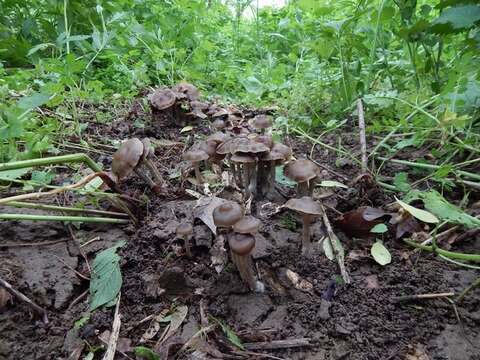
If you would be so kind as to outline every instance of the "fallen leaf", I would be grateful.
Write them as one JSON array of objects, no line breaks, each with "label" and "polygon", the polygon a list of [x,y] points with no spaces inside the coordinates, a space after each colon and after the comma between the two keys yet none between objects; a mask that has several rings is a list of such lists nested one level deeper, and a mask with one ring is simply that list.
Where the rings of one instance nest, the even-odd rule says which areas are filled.
[{"label": "fallen leaf", "polygon": [[352,261],[356,261],[364,259],[369,257],[368,253],[366,251],[362,250],[352,250],[350,251],[349,251],[346,257],[346,259]]},{"label": "fallen leaf", "polygon": [[168,313],[168,309],[164,309],[164,310],[155,316],[153,318],[150,325],[147,329],[142,336],[140,340],[140,343],[144,343],[148,340],[150,340],[156,336],[160,329],[160,324],[166,317]]},{"label": "fallen leaf", "polygon": [[302,278],[296,273],[289,269],[287,269],[285,273],[285,274],[295,288],[299,290],[307,292],[312,290],[313,289],[313,285],[309,282]]},{"label": "fallen leaf", "polygon": [[215,236],[214,244],[210,250],[211,257],[211,261],[212,265],[218,273],[222,272],[228,260],[227,252],[225,246],[225,238],[223,235]]},{"label": "fallen leaf", "polygon": [[321,181],[319,185],[323,187],[337,187],[344,188],[348,189],[348,186],[344,184],[337,181],[327,180],[323,180],[325,181]]},{"label": "fallen leaf", "polygon": [[[132,340],[128,338],[123,337],[119,337],[116,344],[116,350],[124,353],[131,352],[133,349],[131,345],[132,345]],[[110,330],[105,330],[105,331],[101,333],[98,337],[100,340],[106,344],[108,344],[110,337],[111,333]]]},{"label": "fallen leaf", "polygon": [[383,266],[389,264],[391,261],[391,255],[387,248],[384,246],[382,242],[378,241],[372,245],[371,250],[371,254],[376,262],[381,265]]},{"label": "fallen leaf", "polygon": [[348,235],[354,237],[367,237],[373,235],[369,232],[377,225],[383,222],[379,219],[387,214],[381,209],[370,207],[360,207],[342,215],[336,219],[336,223],[339,228]]},{"label": "fallen leaf", "polygon": [[170,322],[169,324],[159,339],[155,346],[155,349],[159,349],[163,343],[175,333],[181,325],[185,319],[188,313],[188,307],[184,305],[177,307],[174,313],[170,315]]},{"label": "fallen leaf", "polygon": [[395,197],[396,200],[398,204],[399,204],[408,212],[413,216],[419,220],[426,223],[438,223],[439,219],[434,215],[428,211],[416,208],[402,201]]},{"label": "fallen leaf", "polygon": [[373,274],[366,277],[365,276],[366,287],[372,289],[376,289],[380,287],[379,284],[377,275]]},{"label": "fallen leaf", "polygon": [[193,210],[194,217],[199,219],[207,225],[213,233],[216,236],[216,227],[213,220],[213,212],[215,208],[222,204],[227,202],[227,200],[218,197],[212,196],[214,197],[202,197],[198,199],[196,204]]},{"label": "fallen leaf", "polygon": [[408,353],[406,355],[405,360],[430,360],[430,358],[421,344],[417,344],[416,346],[409,345],[408,347],[409,349]]}]

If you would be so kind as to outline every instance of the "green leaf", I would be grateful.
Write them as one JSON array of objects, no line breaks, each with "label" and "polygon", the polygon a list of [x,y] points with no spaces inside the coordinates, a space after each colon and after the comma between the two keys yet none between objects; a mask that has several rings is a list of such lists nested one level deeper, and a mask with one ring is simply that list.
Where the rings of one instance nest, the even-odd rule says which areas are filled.
[{"label": "green leaf", "polygon": [[401,173],[396,174],[394,178],[393,184],[394,184],[398,191],[403,192],[407,192],[411,190],[411,186],[408,182],[408,174],[405,172],[399,172]]},{"label": "green leaf", "polygon": [[21,169],[8,170],[4,171],[0,171],[0,180],[8,181],[18,179],[29,172],[33,168],[19,168]]},{"label": "green leaf", "polygon": [[211,318],[220,325],[227,338],[231,343],[237,347],[242,350],[244,350],[244,347],[240,339],[231,328],[220,320],[213,317]]},{"label": "green leaf", "polygon": [[102,251],[94,258],[92,269],[92,277],[90,283],[90,310],[93,310],[103,305],[108,303],[116,298],[121,288],[122,282],[122,278],[119,261],[120,261],[120,257],[116,252],[121,246],[125,245],[125,241],[121,241],[112,247]]},{"label": "green leaf", "polygon": [[431,28],[434,33],[448,33],[466,30],[474,26],[476,22],[480,20],[480,5],[467,5],[451,7],[444,10],[437,19],[434,20]]},{"label": "green leaf", "polygon": [[375,225],[370,231],[371,233],[375,233],[382,234],[388,231],[388,229],[386,225],[382,223]]},{"label": "green leaf", "polygon": [[323,180],[325,181],[321,181],[319,185],[323,187],[337,187],[349,189],[347,188],[349,187],[337,181],[327,180]]},{"label": "green leaf", "polygon": [[429,191],[421,195],[423,201],[426,208],[442,220],[446,220],[452,223],[462,225],[468,228],[476,228],[480,227],[480,220],[466,213],[462,210],[456,206],[448,202],[441,194],[434,190]]},{"label": "green leaf", "polygon": [[138,346],[134,348],[134,352],[136,356],[142,359],[149,360],[161,360],[160,356],[156,353],[150,349],[146,347],[140,346]]},{"label": "green leaf", "polygon": [[396,200],[398,204],[413,216],[419,220],[428,223],[437,223],[440,221],[439,220],[436,216],[429,212],[421,209],[416,208],[400,200],[395,197]]},{"label": "green leaf", "polygon": [[50,95],[45,93],[36,92],[31,95],[27,97],[22,98],[18,103],[19,108],[23,109],[24,110],[28,110],[33,109],[42,105],[49,101]]},{"label": "green leaf", "polygon": [[377,241],[377,242],[372,245],[371,250],[371,254],[375,261],[379,264],[383,266],[388,265],[391,261],[391,255],[387,248],[384,246],[382,242]]},{"label": "green leaf", "polygon": [[283,170],[284,166],[277,166],[275,169],[275,180],[280,184],[284,186],[291,187],[297,186],[295,185],[297,184],[293,181],[284,176]]}]

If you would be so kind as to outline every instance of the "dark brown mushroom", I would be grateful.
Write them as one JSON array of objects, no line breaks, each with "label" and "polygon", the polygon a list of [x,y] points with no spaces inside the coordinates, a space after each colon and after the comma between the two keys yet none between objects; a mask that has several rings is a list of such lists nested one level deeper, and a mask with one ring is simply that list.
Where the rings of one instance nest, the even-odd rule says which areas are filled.
[{"label": "dark brown mushroom", "polygon": [[313,188],[315,183],[314,179],[319,175],[320,171],[319,167],[314,163],[307,159],[300,159],[291,162],[286,165],[284,169],[284,175],[297,183],[297,197],[306,196],[311,196],[313,192]]},{"label": "dark brown mushroom", "polygon": [[252,127],[259,131],[263,134],[264,133],[266,129],[270,128],[272,125],[272,121],[271,117],[267,115],[262,114],[256,116],[252,119],[250,123]]},{"label": "dark brown mushroom", "polygon": [[249,215],[250,216],[245,216],[243,217],[233,225],[233,230],[235,233],[246,234],[255,234],[259,229],[261,225],[261,221],[258,219],[254,217]]},{"label": "dark brown mushroom", "polygon": [[179,238],[183,239],[185,248],[185,252],[188,257],[192,257],[190,240],[191,236],[193,233],[193,227],[190,223],[186,222],[182,222],[177,226],[176,230],[176,234]]},{"label": "dark brown mushroom", "polygon": [[198,89],[193,85],[187,82],[182,81],[178,84],[172,89],[173,91],[178,93],[183,94],[191,101],[195,101],[199,99],[200,97],[200,93]]},{"label": "dark brown mushroom", "polygon": [[264,285],[256,279],[251,253],[255,246],[255,240],[254,236],[247,234],[240,234],[236,233],[231,235],[228,240],[232,261],[236,266],[241,279],[246,283],[251,291],[258,292],[264,292]]},{"label": "dark brown mushroom", "polygon": [[225,202],[214,209],[213,214],[213,219],[214,223],[217,228],[224,228],[229,229],[238,221],[244,216],[244,207],[235,202]]},{"label": "dark brown mushroom", "polygon": [[303,225],[302,230],[302,255],[312,256],[312,244],[311,239],[310,228],[311,224],[315,217],[322,215],[322,209],[320,204],[315,201],[310,197],[304,196],[305,197],[291,199],[286,202],[285,207],[294,211],[298,212],[302,217],[302,221]]},{"label": "dark brown mushroom", "polygon": [[183,159],[191,162],[195,170],[195,175],[198,186],[199,185],[203,182],[203,179],[200,170],[200,163],[205,160],[209,158],[208,154],[204,151],[200,149],[193,149],[188,151],[183,154]]},{"label": "dark brown mushroom", "polygon": [[275,173],[276,167],[281,165],[290,160],[292,153],[291,148],[281,143],[274,143],[269,152],[260,158],[258,165],[257,186],[257,194],[262,198],[277,198],[274,192],[274,188],[276,172]]},{"label": "dark brown mushroom", "polygon": [[160,88],[162,89],[158,89],[151,95],[150,100],[151,105],[154,109],[159,110],[163,110],[167,109],[171,107],[175,104],[176,98],[175,93],[171,90],[167,88]]},{"label": "dark brown mushroom", "polygon": [[212,128],[217,131],[224,129],[226,126],[225,121],[221,119],[217,119],[213,121],[211,125]]},{"label": "dark brown mushroom", "polygon": [[235,154],[231,156],[230,161],[236,169],[236,174],[238,175],[238,179],[236,179],[237,184],[240,188],[244,188],[245,192],[245,197],[248,199],[256,190],[256,158],[249,155]]}]

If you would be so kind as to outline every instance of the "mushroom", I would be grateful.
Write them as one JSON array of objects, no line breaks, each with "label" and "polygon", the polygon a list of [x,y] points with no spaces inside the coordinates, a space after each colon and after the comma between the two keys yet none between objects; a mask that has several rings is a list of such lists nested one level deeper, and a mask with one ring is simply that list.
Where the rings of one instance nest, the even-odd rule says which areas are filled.
[{"label": "mushroom", "polygon": [[237,179],[237,185],[241,188],[245,188],[245,195],[247,200],[253,192],[254,194],[256,190],[256,158],[248,155],[235,154],[231,156],[230,160],[232,164],[236,165],[237,173],[239,176],[239,182]]},{"label": "mushroom", "polygon": [[232,261],[236,266],[241,279],[246,283],[251,291],[260,292],[264,292],[264,284],[256,279],[251,253],[255,246],[255,237],[249,234],[244,234],[236,233],[229,237],[228,243],[229,243],[230,250]]},{"label": "mushroom", "polygon": [[190,223],[186,222],[182,222],[177,226],[176,231],[176,235],[180,238],[184,240],[185,252],[188,257],[192,257],[191,249],[190,238],[193,233],[193,227]]},{"label": "mushroom", "polygon": [[148,158],[151,154],[151,151],[148,140],[141,141],[137,138],[132,138],[122,143],[119,149],[114,153],[112,161],[112,172],[116,177],[120,181],[130,175],[133,171],[147,183],[152,188],[156,188],[155,182],[141,169],[141,165],[144,164],[148,167],[158,182],[163,181],[160,174],[158,171]]},{"label": "mushroom", "polygon": [[306,196],[311,196],[313,192],[314,179],[318,176],[320,170],[318,166],[310,160],[306,159],[300,159],[291,162],[286,165],[284,169],[284,175],[297,183],[297,197]]},{"label": "mushroom", "polygon": [[246,234],[255,234],[259,229],[261,225],[261,221],[258,219],[252,216],[244,216],[238,221],[233,225],[233,230],[235,233]]},{"label": "mushroom", "polygon": [[183,154],[183,159],[191,162],[195,170],[195,174],[197,183],[198,185],[202,183],[203,181],[202,174],[201,176],[200,169],[200,162],[209,158],[208,154],[203,150],[199,149],[196,150],[194,149],[188,151]]},{"label": "mushroom", "polygon": [[289,160],[292,155],[292,151],[290,147],[280,143],[274,143],[268,154],[260,158],[258,165],[257,189],[257,193],[263,197],[267,197],[271,195],[274,190],[275,177],[276,175],[275,168],[280,165]]},{"label": "mushroom", "polygon": [[145,138],[141,140],[144,148],[143,150],[142,157],[142,161],[147,167],[150,171],[154,177],[157,183],[159,184],[163,182],[163,179],[158,169],[153,163],[150,158],[154,156],[154,152],[151,146],[151,142],[149,138]]},{"label": "mushroom", "polygon": [[226,126],[225,121],[221,119],[217,119],[213,121],[211,125],[214,130],[218,131],[224,129]]},{"label": "mushroom", "polygon": [[321,205],[316,202],[309,196],[305,196],[301,198],[296,198],[288,200],[284,206],[289,209],[298,212],[302,217],[303,226],[302,229],[302,254],[307,256],[312,254],[312,245],[310,231],[310,227],[312,222],[315,217],[322,215],[322,210]]},{"label": "mushroom", "polygon": [[235,202],[231,202],[226,202],[220,205],[215,208],[212,215],[214,223],[217,228],[225,228],[229,229],[238,221],[242,218],[244,214],[244,207]]},{"label": "mushroom", "polygon": [[191,101],[195,101],[199,99],[200,97],[200,93],[198,89],[193,85],[187,82],[183,81],[178,84],[172,89],[173,91],[178,93],[183,94]]},{"label": "mushroom", "polygon": [[150,100],[151,105],[154,109],[159,110],[163,110],[167,109],[171,107],[175,104],[176,98],[175,93],[171,90],[167,88],[162,88],[164,89],[158,89],[151,95]]},{"label": "mushroom", "polygon": [[267,115],[262,114],[256,116],[251,120],[250,124],[257,130],[264,134],[266,129],[270,128],[272,125],[272,121],[271,117]]}]

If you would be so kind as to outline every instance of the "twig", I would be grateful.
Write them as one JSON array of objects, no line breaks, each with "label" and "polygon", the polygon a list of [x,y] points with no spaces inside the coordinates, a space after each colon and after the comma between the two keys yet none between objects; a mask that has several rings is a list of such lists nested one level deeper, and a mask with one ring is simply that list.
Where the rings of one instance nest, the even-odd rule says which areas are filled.
[{"label": "twig", "polygon": [[322,216],[328,235],[329,240],[333,250],[334,250],[335,254],[343,280],[347,284],[351,282],[351,278],[347,271],[345,267],[344,258],[344,252],[341,246],[340,241],[334,232],[331,225],[322,203],[320,203],[322,210]]},{"label": "twig", "polygon": [[30,221],[67,221],[74,222],[97,223],[124,224],[128,224],[130,221],[126,219],[95,217],[70,216],[50,215],[43,215],[21,214],[12,213],[6,214],[2,213],[0,216],[0,220],[15,220],[19,221],[23,220]]},{"label": "twig", "polygon": [[84,247],[90,245],[92,243],[101,239],[100,236],[96,236],[98,237],[95,237],[88,241],[80,245],[80,247]]},{"label": "twig", "polygon": [[60,239],[58,240],[41,242],[31,243],[0,243],[0,248],[5,247],[23,247],[46,246],[55,244],[67,241],[66,239]]},{"label": "twig", "polygon": [[275,340],[266,342],[244,343],[244,347],[249,350],[282,349],[298,347],[310,346],[310,338],[299,338],[297,339]]},{"label": "twig", "polygon": [[47,324],[49,323],[46,310],[42,308],[36,304],[26,296],[22,293],[13,288],[9,283],[1,278],[0,279],[0,286],[2,287],[12,295],[16,297],[18,299],[26,303],[41,316],[44,323]]},{"label": "twig", "polygon": [[119,308],[120,304],[121,294],[119,294],[115,310],[114,321],[113,319],[112,330],[108,343],[107,349],[102,359],[103,360],[113,360],[115,355],[119,334],[121,323],[121,316],[119,312]]},{"label": "twig", "polygon": [[359,98],[357,101],[357,106],[359,126],[360,137],[361,155],[361,160],[362,164],[361,168],[364,173],[368,171],[368,165],[367,148],[366,139],[365,124],[363,104],[361,99]]},{"label": "twig", "polygon": [[252,352],[250,351],[237,351],[236,353],[242,354],[249,355],[256,359],[257,358],[266,358],[276,360],[284,360],[286,359],[282,358],[268,354]]},{"label": "twig", "polygon": [[435,293],[419,294],[394,297],[393,300],[397,302],[401,302],[408,301],[426,299],[434,299],[438,298],[451,297],[455,295],[453,292],[449,292],[445,293]]},{"label": "twig", "polygon": [[50,204],[33,203],[25,202],[11,201],[4,205],[11,206],[22,208],[27,208],[43,210],[50,211],[68,212],[77,213],[81,213],[93,215],[108,216],[128,218],[128,214],[119,212],[114,212],[101,210],[82,208],[68,207],[49,205]]},{"label": "twig", "polygon": [[74,233],[71,225],[68,225],[68,228],[73,241],[78,249],[78,250],[80,254],[84,260],[89,274],[91,274],[91,269],[89,264],[88,259],[86,255],[81,247],[79,242]]},{"label": "twig", "polygon": [[90,278],[84,275],[76,270],[66,263],[63,259],[58,256],[54,254],[51,255],[53,256],[59,260],[63,265],[75,273],[76,275],[85,280],[90,281]]},{"label": "twig", "polygon": [[474,289],[478,287],[480,287],[480,277],[475,280],[475,281],[462,291],[455,301],[457,303],[461,303],[467,294]]},{"label": "twig", "polygon": [[89,293],[89,289],[87,289],[70,303],[70,304],[67,308],[69,309],[78,303]]}]

